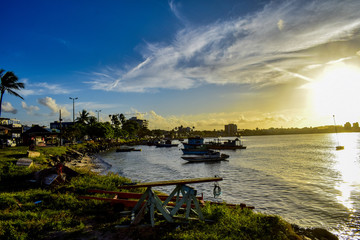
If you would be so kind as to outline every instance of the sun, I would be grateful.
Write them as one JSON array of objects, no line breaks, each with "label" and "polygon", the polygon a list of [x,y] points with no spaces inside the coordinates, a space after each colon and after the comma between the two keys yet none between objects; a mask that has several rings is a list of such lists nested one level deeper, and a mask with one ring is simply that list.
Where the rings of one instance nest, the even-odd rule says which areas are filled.
[{"label": "sun", "polygon": [[330,116],[334,114],[338,117],[347,121],[359,121],[360,113],[357,106],[360,104],[360,69],[356,67],[347,65],[343,63],[338,63],[338,64],[327,67],[317,81],[312,83],[313,96],[312,101],[314,111],[319,117]]}]

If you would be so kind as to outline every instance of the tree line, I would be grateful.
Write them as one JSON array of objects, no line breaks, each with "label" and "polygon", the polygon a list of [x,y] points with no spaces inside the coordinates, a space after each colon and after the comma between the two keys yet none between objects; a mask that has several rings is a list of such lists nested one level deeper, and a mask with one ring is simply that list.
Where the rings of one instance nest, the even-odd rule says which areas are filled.
[{"label": "tree line", "polygon": [[144,125],[142,126],[137,122],[133,120],[125,118],[124,114],[113,114],[109,115],[110,121],[104,122],[100,122],[93,116],[91,116],[87,110],[83,109],[79,114],[79,117],[77,117],[75,123],[61,130],[62,138],[70,140],[99,139],[113,139],[142,138],[146,136],[151,135],[151,131]]}]

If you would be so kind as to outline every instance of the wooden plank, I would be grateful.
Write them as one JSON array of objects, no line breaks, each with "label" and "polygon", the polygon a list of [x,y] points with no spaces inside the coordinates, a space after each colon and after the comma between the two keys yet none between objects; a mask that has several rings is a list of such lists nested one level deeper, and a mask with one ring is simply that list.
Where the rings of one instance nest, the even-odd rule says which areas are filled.
[{"label": "wooden plank", "polygon": [[135,207],[135,206],[138,202],[139,201],[135,200],[120,199],[106,198],[98,197],[88,196],[78,196],[79,199],[89,199],[105,201],[113,203],[116,203],[124,205],[126,207],[131,208]]},{"label": "wooden plank", "polygon": [[[126,207],[130,208],[134,208],[138,202],[137,200],[120,199],[108,198],[99,197],[89,196],[78,196],[79,199],[91,199],[96,200],[105,201],[113,203],[123,204]],[[176,204],[172,202],[170,202],[166,205],[169,206],[176,206]],[[145,201],[140,205],[142,205],[147,202]],[[185,204],[183,204],[182,207],[185,207]],[[192,204],[191,206],[194,207],[196,206]]]},{"label": "wooden plank", "polygon": [[[89,192],[98,193],[113,194],[117,195],[117,198],[126,199],[140,199],[143,194],[141,193],[120,192],[114,191],[99,190],[93,189],[91,189],[87,191]],[[162,201],[166,200],[169,196],[170,195],[157,195]],[[203,200],[203,194],[202,196],[198,196],[197,199],[202,200]],[[169,200],[173,201],[176,201],[176,197],[173,197]]]},{"label": "wooden plank", "polygon": [[119,189],[140,188],[141,187],[153,187],[157,186],[174,185],[179,185],[190,184],[208,182],[214,182],[223,180],[223,178],[217,177],[213,177],[211,178],[201,178],[185,179],[173,180],[163,181],[151,182],[141,183],[130,185],[126,185],[118,186]]}]

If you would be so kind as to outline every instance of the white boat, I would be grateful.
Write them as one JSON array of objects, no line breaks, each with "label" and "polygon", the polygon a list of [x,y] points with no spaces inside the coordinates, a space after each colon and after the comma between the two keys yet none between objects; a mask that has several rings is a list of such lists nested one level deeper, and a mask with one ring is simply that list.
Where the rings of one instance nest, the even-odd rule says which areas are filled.
[{"label": "white boat", "polygon": [[219,152],[208,152],[210,153],[200,155],[192,156],[182,156],[181,158],[189,162],[202,162],[219,161],[223,161],[230,157],[226,154],[222,154]]}]

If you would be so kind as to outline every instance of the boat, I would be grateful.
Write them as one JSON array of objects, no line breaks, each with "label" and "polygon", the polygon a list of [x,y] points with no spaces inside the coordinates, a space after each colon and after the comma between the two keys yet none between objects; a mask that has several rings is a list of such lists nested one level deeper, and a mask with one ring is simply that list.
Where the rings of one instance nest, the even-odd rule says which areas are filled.
[{"label": "boat", "polygon": [[335,131],[337,139],[337,143],[336,150],[344,150],[344,146],[342,146],[339,144],[339,140],[337,134],[337,130],[335,118],[335,115],[333,115],[334,123]]},{"label": "boat", "polygon": [[141,151],[141,149],[137,149],[130,147],[132,148],[128,147],[123,147],[125,148],[118,148],[117,147],[116,152],[126,152],[137,151]]},{"label": "boat", "polygon": [[208,154],[209,152],[209,150],[205,144],[204,146],[204,138],[198,137],[190,137],[192,138],[188,138],[188,142],[186,143],[182,143],[184,147],[182,150],[183,154],[199,155]]},{"label": "boat", "polygon": [[235,140],[226,139],[222,139],[216,138],[218,139],[214,139],[214,141],[206,143],[205,145],[206,145],[208,149],[215,149],[219,150],[224,149],[228,149],[232,150],[239,149],[246,149],[246,146],[244,146],[239,138],[233,139]]},{"label": "boat", "polygon": [[204,138],[200,137],[190,137],[189,139],[188,137],[188,141],[187,143],[183,143],[185,149],[186,148],[191,148],[198,147],[202,145],[204,145]]},{"label": "boat", "polygon": [[158,147],[176,147],[179,145],[177,144],[173,144],[171,140],[167,139],[169,140],[163,141],[158,142],[160,143],[155,144],[157,148]]},{"label": "boat", "polygon": [[230,157],[226,154],[222,154],[219,152],[208,152],[210,153],[200,155],[192,156],[182,156],[181,158],[189,162],[204,162],[219,161],[223,161]]}]

